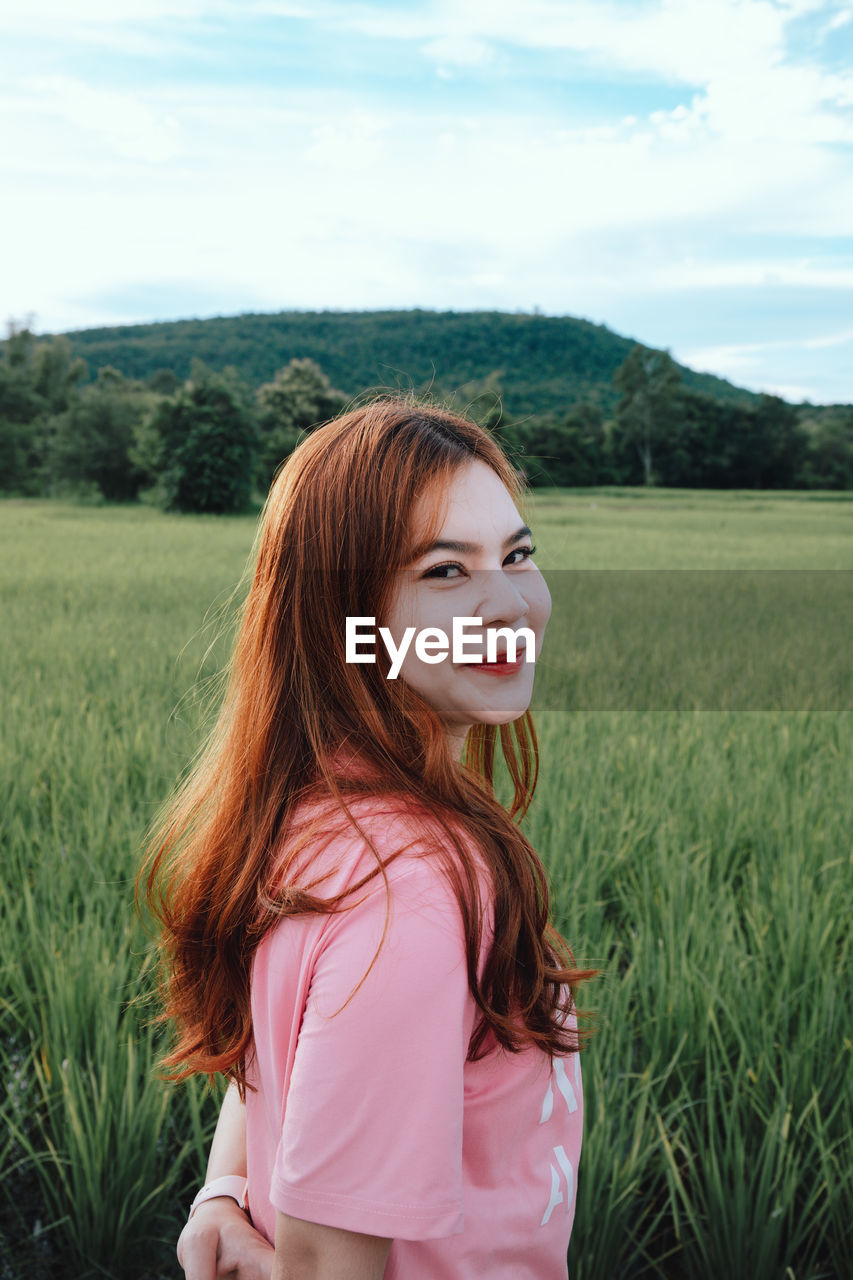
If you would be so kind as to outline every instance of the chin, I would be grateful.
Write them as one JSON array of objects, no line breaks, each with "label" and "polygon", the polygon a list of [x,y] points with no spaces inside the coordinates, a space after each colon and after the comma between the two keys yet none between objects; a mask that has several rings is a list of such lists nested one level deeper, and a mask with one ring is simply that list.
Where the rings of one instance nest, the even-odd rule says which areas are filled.
[{"label": "chin", "polygon": [[511,723],[523,716],[528,709],[530,703],[525,703],[524,705],[516,708],[490,712],[483,714],[479,717],[479,723],[497,726]]}]

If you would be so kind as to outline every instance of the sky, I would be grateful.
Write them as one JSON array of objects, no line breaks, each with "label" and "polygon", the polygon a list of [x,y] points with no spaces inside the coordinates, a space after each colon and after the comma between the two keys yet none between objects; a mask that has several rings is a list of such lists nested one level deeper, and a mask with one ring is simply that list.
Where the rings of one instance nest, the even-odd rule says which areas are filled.
[{"label": "sky", "polygon": [[0,316],[44,333],[104,325],[287,309],[492,309],[584,317],[744,386],[814,403],[853,402],[853,3],[801,0],[318,0],[0,0]]}]

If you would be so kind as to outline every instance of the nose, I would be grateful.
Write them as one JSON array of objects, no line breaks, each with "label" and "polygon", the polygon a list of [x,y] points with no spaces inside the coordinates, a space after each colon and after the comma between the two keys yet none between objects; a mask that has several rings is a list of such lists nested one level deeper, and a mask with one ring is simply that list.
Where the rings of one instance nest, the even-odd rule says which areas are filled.
[{"label": "nose", "polygon": [[508,626],[515,627],[529,614],[529,603],[516,582],[512,581],[511,576],[499,570],[481,570],[479,576],[478,603],[474,614],[482,618],[484,627]]}]

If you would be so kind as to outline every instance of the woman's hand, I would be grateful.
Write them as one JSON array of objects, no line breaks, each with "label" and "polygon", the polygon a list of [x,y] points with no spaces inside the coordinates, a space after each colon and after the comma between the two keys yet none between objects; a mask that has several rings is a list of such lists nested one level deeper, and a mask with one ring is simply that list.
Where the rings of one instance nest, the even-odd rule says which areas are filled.
[{"label": "woman's hand", "polygon": [[229,1197],[216,1197],[200,1204],[180,1235],[177,1246],[177,1255],[187,1280],[271,1280],[274,1250],[265,1237],[252,1226],[245,1212]]}]

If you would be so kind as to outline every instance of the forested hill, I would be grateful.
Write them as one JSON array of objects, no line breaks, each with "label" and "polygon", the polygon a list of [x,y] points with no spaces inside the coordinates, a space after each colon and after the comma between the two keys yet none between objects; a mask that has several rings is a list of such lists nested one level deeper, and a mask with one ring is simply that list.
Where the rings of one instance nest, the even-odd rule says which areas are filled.
[{"label": "forested hill", "polygon": [[[618,396],[611,379],[634,345],[634,341],[586,320],[521,313],[403,311],[286,312],[82,330],[68,334],[75,354],[85,358],[92,376],[106,364],[133,378],[147,379],[158,370],[171,370],[182,380],[189,376],[194,357],[216,371],[232,365],[253,388],[269,380],[293,358],[310,357],[319,364],[334,386],[349,394],[377,387],[432,389],[440,394],[461,390],[474,395],[486,382],[502,393],[506,411],[513,415],[561,413],[580,400],[597,404],[606,412],[614,408]],[[682,368],[684,385],[722,401],[752,403],[759,398],[722,379]]]}]

